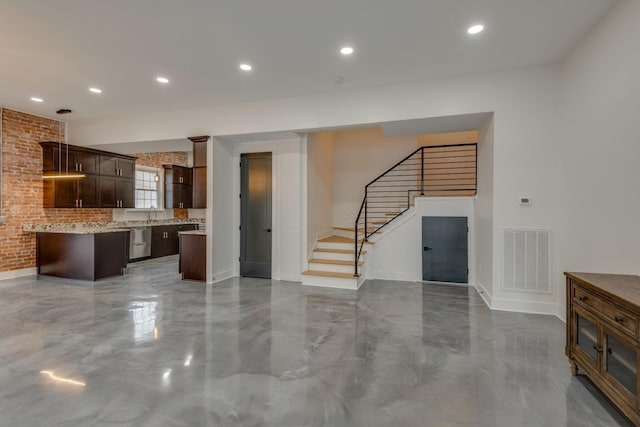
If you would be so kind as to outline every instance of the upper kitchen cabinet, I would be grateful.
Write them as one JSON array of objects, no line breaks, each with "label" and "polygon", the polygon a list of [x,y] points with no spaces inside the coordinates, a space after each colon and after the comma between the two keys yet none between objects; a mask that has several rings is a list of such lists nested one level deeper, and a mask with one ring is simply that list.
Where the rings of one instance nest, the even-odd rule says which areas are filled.
[{"label": "upper kitchen cabinet", "polygon": [[135,157],[126,156],[83,147],[72,146],[55,142],[42,142],[43,156],[43,173],[57,174],[78,173],[84,174],[84,178],[60,178],[43,180],[43,207],[48,208],[134,208],[134,195]]},{"label": "upper kitchen cabinet", "polygon": [[165,207],[169,209],[180,208],[193,208],[192,168],[174,165],[163,165],[165,172]]},{"label": "upper kitchen cabinet", "polygon": [[99,174],[100,155],[94,150],[53,142],[41,142],[43,153],[43,172],[81,172],[85,174]]},{"label": "upper kitchen cabinet", "polygon": [[100,155],[100,174],[103,176],[115,176],[133,179],[135,176],[135,158],[121,156],[117,156],[105,154],[106,155]]},{"label": "upper kitchen cabinet", "polygon": [[207,176],[207,142],[210,137],[208,136],[189,137],[193,144],[193,208],[206,208],[206,192],[207,184],[206,180]]},{"label": "upper kitchen cabinet", "polygon": [[163,165],[165,172],[165,184],[175,184],[192,185],[192,168],[182,166],[172,165]]}]

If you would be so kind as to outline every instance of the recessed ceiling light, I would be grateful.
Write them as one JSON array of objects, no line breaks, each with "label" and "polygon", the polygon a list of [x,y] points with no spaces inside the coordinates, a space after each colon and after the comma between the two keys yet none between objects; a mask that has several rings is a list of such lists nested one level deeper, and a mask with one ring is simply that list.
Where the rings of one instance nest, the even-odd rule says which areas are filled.
[{"label": "recessed ceiling light", "polygon": [[248,64],[244,63],[242,64],[240,64],[239,68],[244,71],[250,71],[252,70],[252,66]]},{"label": "recessed ceiling light", "polygon": [[347,46],[340,48],[340,53],[344,55],[351,55],[354,51],[355,50],[351,47]]},{"label": "recessed ceiling light", "polygon": [[98,88],[92,87],[88,89],[92,92],[98,94],[102,93],[102,90]]},{"label": "recessed ceiling light", "polygon": [[480,24],[476,24],[478,25],[474,25],[468,28],[468,31],[467,29],[468,34],[476,34],[481,32],[484,30],[484,26]]},{"label": "recessed ceiling light", "polygon": [[44,99],[36,97],[31,97],[30,99],[35,102],[42,103]]},{"label": "recessed ceiling light", "polygon": [[156,80],[157,82],[165,84],[169,83],[169,79],[168,79],[164,77],[157,77]]}]

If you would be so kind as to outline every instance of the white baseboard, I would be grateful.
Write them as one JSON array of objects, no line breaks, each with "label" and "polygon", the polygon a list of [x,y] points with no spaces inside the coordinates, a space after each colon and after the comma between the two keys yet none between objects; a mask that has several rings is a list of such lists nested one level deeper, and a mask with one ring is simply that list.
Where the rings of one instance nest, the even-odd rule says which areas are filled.
[{"label": "white baseboard", "polygon": [[421,281],[420,277],[416,276],[415,272],[409,272],[387,271],[375,271],[369,279],[390,280],[412,282]]},{"label": "white baseboard", "polygon": [[478,281],[476,280],[475,284],[473,285],[476,289],[476,290],[483,300],[489,309],[492,309],[492,296],[490,292]]},{"label": "white baseboard", "polygon": [[553,303],[547,302],[527,301],[497,298],[492,298],[491,310],[514,312],[536,314],[540,314],[557,316],[559,311],[557,305]]},{"label": "white baseboard", "polygon": [[234,277],[232,271],[230,270],[226,270],[216,273],[214,273],[213,280],[214,281],[207,281],[207,284],[215,284],[231,278]]},{"label": "white baseboard", "polygon": [[37,274],[37,267],[30,268],[22,269],[0,272],[0,280],[6,280],[35,275]]}]

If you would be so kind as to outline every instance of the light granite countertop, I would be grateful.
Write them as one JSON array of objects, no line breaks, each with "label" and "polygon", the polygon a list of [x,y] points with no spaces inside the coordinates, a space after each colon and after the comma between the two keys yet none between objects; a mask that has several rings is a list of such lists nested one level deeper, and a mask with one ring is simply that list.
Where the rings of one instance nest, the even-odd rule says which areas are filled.
[{"label": "light granite countertop", "polygon": [[118,221],[108,222],[89,222],[67,223],[33,224],[24,224],[21,229],[26,232],[40,232],[80,234],[90,234],[128,231],[132,228],[138,227],[186,224],[195,224],[204,223],[204,219],[194,218],[183,219],[173,218],[174,219],[152,220]]}]

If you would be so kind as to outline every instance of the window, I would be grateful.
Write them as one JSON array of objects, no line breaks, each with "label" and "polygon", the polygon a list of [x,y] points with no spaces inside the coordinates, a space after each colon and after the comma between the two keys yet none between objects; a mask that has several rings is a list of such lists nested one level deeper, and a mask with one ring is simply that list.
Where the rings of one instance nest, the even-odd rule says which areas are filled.
[{"label": "window", "polygon": [[159,201],[161,197],[159,175],[156,169],[142,166],[136,166],[135,191],[135,208],[140,209],[155,209],[160,208]]}]

